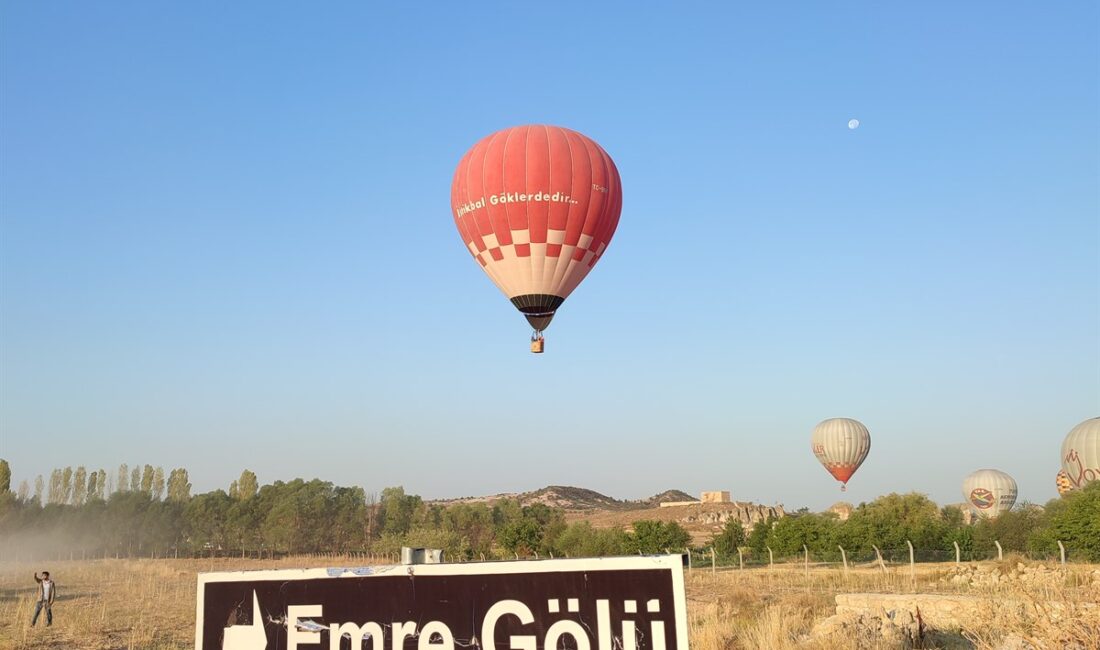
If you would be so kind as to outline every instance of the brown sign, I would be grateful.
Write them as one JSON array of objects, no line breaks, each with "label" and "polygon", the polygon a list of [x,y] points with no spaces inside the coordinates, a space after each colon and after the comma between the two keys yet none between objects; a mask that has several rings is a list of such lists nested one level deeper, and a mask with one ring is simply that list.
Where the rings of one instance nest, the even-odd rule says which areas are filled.
[{"label": "brown sign", "polygon": [[196,619],[196,647],[200,650],[306,650],[315,649],[440,650],[688,650],[682,562],[679,555],[424,565],[395,565],[368,567],[199,574]]}]

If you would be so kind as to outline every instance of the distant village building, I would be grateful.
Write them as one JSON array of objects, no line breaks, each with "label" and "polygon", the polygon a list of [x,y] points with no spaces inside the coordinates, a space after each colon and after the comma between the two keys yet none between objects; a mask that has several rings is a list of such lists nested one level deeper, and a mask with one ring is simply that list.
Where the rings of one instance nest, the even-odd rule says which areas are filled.
[{"label": "distant village building", "polygon": [[703,491],[701,497],[701,502],[706,503],[727,503],[731,502],[731,495],[730,491]]}]

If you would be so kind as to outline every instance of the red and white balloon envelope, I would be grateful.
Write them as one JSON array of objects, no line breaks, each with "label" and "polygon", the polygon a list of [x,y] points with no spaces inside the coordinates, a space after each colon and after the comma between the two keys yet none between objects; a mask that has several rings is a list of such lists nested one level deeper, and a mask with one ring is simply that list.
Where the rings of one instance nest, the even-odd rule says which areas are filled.
[{"label": "red and white balloon envelope", "polygon": [[841,491],[846,490],[846,484],[864,461],[869,453],[871,441],[868,429],[859,421],[848,418],[832,418],[823,421],[814,427],[811,438],[812,451],[829,473],[842,484]]},{"label": "red and white balloon envelope", "polygon": [[561,305],[602,257],[615,232],[622,207],[622,192],[619,174],[609,155],[594,140],[574,131],[556,126],[528,125],[504,129],[482,139],[465,154],[457,166],[452,185],[451,202],[455,223],[466,247],[483,270],[533,327],[532,351],[542,351],[542,334]]}]

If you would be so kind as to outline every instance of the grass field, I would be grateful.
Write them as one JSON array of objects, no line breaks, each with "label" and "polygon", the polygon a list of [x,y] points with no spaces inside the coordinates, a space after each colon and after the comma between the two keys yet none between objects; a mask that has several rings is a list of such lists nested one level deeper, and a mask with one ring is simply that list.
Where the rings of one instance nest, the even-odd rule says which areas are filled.
[{"label": "grass field", "polygon": [[[815,623],[833,615],[836,594],[858,592],[968,594],[988,599],[990,616],[967,628],[926,635],[923,648],[1000,648],[1006,638],[1030,642],[1033,648],[1100,648],[1100,609],[1087,609],[1100,600],[1100,582],[1093,566],[1073,566],[1063,571],[1049,571],[1043,581],[1026,583],[1008,578],[1017,560],[1008,559],[999,566],[988,562],[984,570],[997,569],[1007,579],[991,584],[952,579],[953,565],[918,565],[913,577],[907,567],[858,567],[846,573],[832,567],[778,566],[774,569],[724,570],[695,569],[686,577],[691,646],[697,650],[757,648],[824,650],[837,647],[875,649],[912,647],[907,643],[858,626],[846,628],[837,636],[821,637],[810,634]],[[340,558],[298,558],[272,561],[229,559],[201,560],[109,560],[54,562],[47,565],[0,564],[0,648],[37,649],[190,648],[193,644],[196,573],[206,571],[346,565]],[[32,572],[47,567],[59,585],[53,627],[30,627],[35,589]],[[1025,609],[1004,607],[1005,602],[1027,602],[1039,606]]]}]

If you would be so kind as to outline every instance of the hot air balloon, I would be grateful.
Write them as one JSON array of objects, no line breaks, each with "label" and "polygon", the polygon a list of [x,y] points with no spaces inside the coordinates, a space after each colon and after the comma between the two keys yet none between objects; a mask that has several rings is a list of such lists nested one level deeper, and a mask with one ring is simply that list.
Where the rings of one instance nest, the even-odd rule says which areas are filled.
[{"label": "hot air balloon", "polygon": [[455,223],[466,247],[488,276],[533,326],[531,352],[543,352],[543,333],[561,305],[602,257],[617,227],[622,205],[621,179],[611,158],[596,142],[575,131],[555,126],[531,125],[504,129],[482,139],[465,154],[457,166],[452,185],[451,202]]},{"label": "hot air balloon", "polygon": [[1062,496],[1073,490],[1073,485],[1068,476],[1064,470],[1059,470],[1056,476],[1056,487],[1059,495]]},{"label": "hot air balloon", "polygon": [[871,441],[868,429],[857,420],[846,418],[826,419],[814,427],[811,439],[812,449],[816,457],[835,478],[842,483],[841,490],[846,491],[846,484],[868,455]]},{"label": "hot air balloon", "polygon": [[1082,487],[1087,483],[1100,479],[1100,417],[1086,420],[1075,427],[1068,433],[1062,444],[1061,450],[1062,460],[1062,468],[1074,489]]},{"label": "hot air balloon", "polygon": [[1009,475],[1001,471],[992,469],[981,469],[970,474],[964,479],[962,487],[963,495],[971,509],[978,517],[989,518],[994,518],[1011,509],[1015,503],[1018,491],[1016,481]]}]

